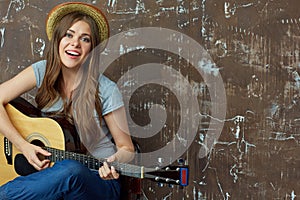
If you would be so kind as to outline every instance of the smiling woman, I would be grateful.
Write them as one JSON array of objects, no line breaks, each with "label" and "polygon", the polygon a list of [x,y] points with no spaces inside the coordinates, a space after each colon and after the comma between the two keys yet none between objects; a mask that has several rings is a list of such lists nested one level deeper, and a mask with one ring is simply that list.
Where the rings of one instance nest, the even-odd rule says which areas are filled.
[{"label": "smiling woman", "polygon": [[89,24],[82,20],[73,24],[67,31],[65,35],[61,40],[59,46],[59,53],[60,59],[63,65],[62,68],[62,73],[66,75],[62,76],[65,77],[63,81],[65,91],[64,91],[66,98],[70,99],[73,90],[78,86],[77,74],[81,66],[85,61],[87,57],[91,50],[92,45],[91,44],[91,32]]},{"label": "smiling woman", "polygon": [[66,53],[70,56],[74,56],[74,58],[78,58],[80,56],[85,57],[86,55],[85,54],[91,51],[91,31],[89,26],[86,22],[82,21],[77,21],[79,22],[74,23],[72,27],[70,27],[69,31],[68,29],[66,35],[62,39],[60,43],[60,56],[61,56],[65,53]]},{"label": "smiling woman", "polygon": [[[46,30],[49,40],[47,52],[44,60],[34,63],[14,77],[0,85],[0,132],[24,155],[26,159],[38,172],[26,176],[18,177],[0,187],[0,199],[110,199],[120,199],[120,188],[119,175],[113,166],[109,166],[108,162],[129,162],[132,158],[134,149],[129,132],[126,117],[122,96],[115,83],[99,72],[99,57],[95,55],[94,49],[109,37],[109,28],[106,18],[99,9],[88,4],[76,2],[69,2],[57,6],[50,11],[47,19]],[[48,158],[52,154],[45,149],[24,139],[18,128],[12,124],[5,106],[14,99],[35,87],[39,88],[35,99],[38,107],[46,116],[66,119],[77,128],[77,136],[80,140],[79,145],[75,145],[76,149],[97,158],[108,159],[98,170],[92,170],[77,161],[71,160],[58,161],[51,167]]]},{"label": "smiling woman", "polygon": [[[80,67],[84,60],[83,60],[91,50],[91,32],[89,24],[84,21],[78,21],[72,25],[65,35],[61,40],[59,47],[59,54],[61,58],[62,63],[68,68],[77,67],[75,66]],[[69,59],[71,61],[77,61],[77,63],[70,63],[70,67],[68,64]]]}]

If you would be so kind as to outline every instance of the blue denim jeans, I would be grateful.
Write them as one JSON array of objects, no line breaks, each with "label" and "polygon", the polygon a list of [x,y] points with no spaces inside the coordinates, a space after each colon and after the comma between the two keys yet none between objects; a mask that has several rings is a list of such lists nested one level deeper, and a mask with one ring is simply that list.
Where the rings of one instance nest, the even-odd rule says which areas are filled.
[{"label": "blue denim jeans", "polygon": [[65,160],[60,162],[55,163],[53,167],[48,168],[39,172],[34,173],[27,176],[21,176],[7,183],[0,187],[0,200],[60,200],[62,199],[67,200],[116,200],[120,198],[120,184],[118,180],[105,180],[101,179],[97,171],[88,169],[77,161],[69,160]]}]

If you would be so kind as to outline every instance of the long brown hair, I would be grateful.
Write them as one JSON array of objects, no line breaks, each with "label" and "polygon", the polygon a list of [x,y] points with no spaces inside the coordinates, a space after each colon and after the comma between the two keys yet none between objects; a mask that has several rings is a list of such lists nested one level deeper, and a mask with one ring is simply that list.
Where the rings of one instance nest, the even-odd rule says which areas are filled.
[{"label": "long brown hair", "polygon": [[[100,117],[102,116],[101,111],[101,104],[99,96],[99,91],[98,78],[100,74],[99,71],[99,56],[97,56],[97,51],[91,51],[86,60],[81,67],[83,68],[82,72],[81,83],[77,89],[73,92],[72,99],[68,99],[64,98],[62,87],[62,74],[61,70],[63,65],[59,55],[59,44],[61,40],[65,35],[68,29],[75,23],[82,20],[89,24],[91,31],[91,41],[92,49],[98,49],[96,48],[100,43],[101,39],[99,35],[98,27],[92,18],[85,14],[77,12],[74,12],[64,16],[55,28],[47,50],[46,57],[47,62],[46,67],[45,76],[40,88],[38,90],[35,100],[39,109],[48,108],[55,104],[61,97],[64,103],[64,109],[51,114],[67,117],[70,121],[74,119],[81,132],[93,134],[93,130],[89,130],[97,123],[94,118],[91,121],[91,115],[95,109]],[[74,109],[75,113],[72,112]]]}]

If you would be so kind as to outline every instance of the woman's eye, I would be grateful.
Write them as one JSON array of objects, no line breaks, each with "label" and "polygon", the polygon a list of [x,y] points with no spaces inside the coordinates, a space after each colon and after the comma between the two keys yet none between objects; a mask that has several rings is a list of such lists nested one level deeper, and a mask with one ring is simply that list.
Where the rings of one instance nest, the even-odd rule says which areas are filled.
[{"label": "woman's eye", "polygon": [[66,32],[65,37],[70,38],[72,38],[72,34],[71,33],[67,33]]},{"label": "woman's eye", "polygon": [[91,41],[90,38],[86,37],[84,37],[83,36],[82,41],[89,43]]}]

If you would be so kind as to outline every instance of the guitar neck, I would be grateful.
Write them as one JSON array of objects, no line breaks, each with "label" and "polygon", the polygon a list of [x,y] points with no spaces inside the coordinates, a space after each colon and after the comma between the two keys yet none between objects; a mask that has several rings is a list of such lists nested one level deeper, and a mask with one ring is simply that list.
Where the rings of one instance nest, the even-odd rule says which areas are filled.
[{"label": "guitar neck", "polygon": [[[102,158],[98,159],[95,158],[91,156],[79,153],[71,152],[57,149],[49,147],[44,147],[44,149],[50,152],[52,156],[46,157],[49,159],[53,162],[61,161],[66,159],[70,159],[75,160],[81,163],[87,167],[91,169],[98,170],[103,164],[103,163],[107,160]],[[144,178],[144,167],[142,166],[138,166],[130,164],[124,163],[115,162],[111,162],[110,165],[114,166],[118,172],[122,175],[138,178]]]}]

